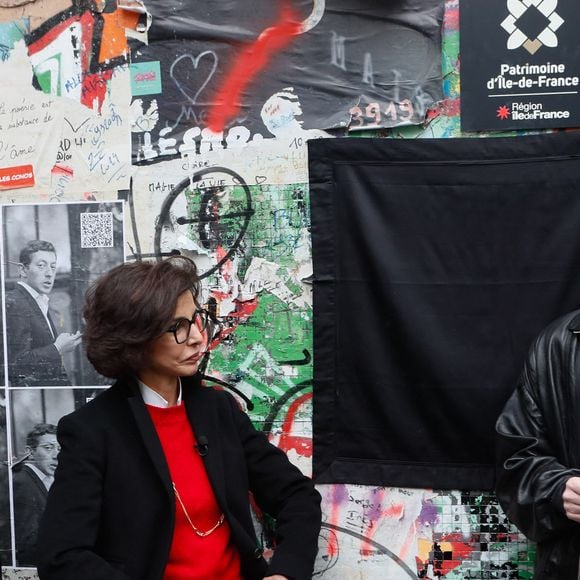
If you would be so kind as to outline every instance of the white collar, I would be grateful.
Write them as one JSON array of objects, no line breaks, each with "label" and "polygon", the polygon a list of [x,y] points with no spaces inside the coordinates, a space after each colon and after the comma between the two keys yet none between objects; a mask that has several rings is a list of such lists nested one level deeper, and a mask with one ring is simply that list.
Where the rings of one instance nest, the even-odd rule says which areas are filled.
[{"label": "white collar", "polygon": [[54,479],[52,476],[48,475],[43,472],[31,462],[28,461],[23,464],[32,471],[33,471],[43,484],[48,491]]},{"label": "white collar", "polygon": [[[138,379],[137,379],[141,395],[145,404],[156,407],[165,408],[169,408],[169,402],[157,392],[153,389]],[[180,405],[182,401],[182,390],[180,378],[178,376],[178,396],[176,405]]]},{"label": "white collar", "polygon": [[37,301],[41,300],[47,303],[48,303],[49,299],[48,295],[40,293],[26,283],[22,281],[18,281],[17,283],[23,287],[26,291],[28,291],[31,296]]}]

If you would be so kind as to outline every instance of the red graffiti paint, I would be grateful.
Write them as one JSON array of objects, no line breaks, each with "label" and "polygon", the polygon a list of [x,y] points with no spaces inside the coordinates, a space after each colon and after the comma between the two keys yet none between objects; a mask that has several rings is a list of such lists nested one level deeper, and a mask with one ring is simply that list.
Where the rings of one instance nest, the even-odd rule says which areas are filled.
[{"label": "red graffiti paint", "polygon": [[361,541],[360,553],[363,558],[372,556],[376,550],[368,541],[372,541],[378,529],[378,523],[383,516],[394,517],[394,512],[391,511],[391,506],[383,507],[386,502],[385,496],[386,492],[385,488],[374,488],[368,490],[369,507],[364,509],[365,518],[369,520],[365,525],[366,528],[364,532],[365,539]]},{"label": "red graffiti paint", "polygon": [[431,108],[427,112],[426,118],[428,122],[440,116],[448,116],[446,117],[458,116],[460,113],[460,98],[449,98],[441,101],[437,103]]},{"label": "red graffiti paint", "polygon": [[[227,315],[228,321],[221,330],[219,334],[211,343],[209,347],[210,351],[215,348],[228,336],[233,333],[238,326],[253,315],[259,304],[257,296],[253,299],[244,301],[234,300],[234,310]],[[229,293],[214,290],[211,295],[217,300],[218,304],[223,300],[228,299]]]},{"label": "red graffiti paint", "polygon": [[445,18],[444,25],[447,31],[459,31],[459,12],[458,5],[457,1],[446,1]]},{"label": "red graffiti paint", "polygon": [[[461,533],[451,533],[449,534],[444,534],[441,538],[437,540],[437,544],[446,551],[452,552],[449,559],[445,557],[441,560],[430,560],[424,561],[417,557],[416,558],[417,567],[418,571],[423,570],[430,564],[435,567],[437,576],[443,577],[454,569],[460,567],[464,561],[470,561],[475,548],[474,544],[466,542]],[[444,548],[451,548],[449,551]],[[450,546],[445,546],[445,544],[450,544]]]},{"label": "red graffiti paint", "polygon": [[83,78],[81,96],[81,103],[91,109],[96,102],[98,105],[98,111],[100,111],[104,102],[107,93],[108,81],[112,78],[113,72],[112,70],[107,70],[93,74],[85,74]]},{"label": "red graffiti paint", "polygon": [[209,114],[208,127],[212,132],[217,133],[223,131],[227,123],[238,113],[240,106],[240,97],[245,89],[260,72],[265,68],[272,57],[286,47],[296,35],[301,33],[303,26],[292,9],[286,3],[282,8],[278,23],[262,32],[258,39],[239,54],[235,61],[231,70],[217,94],[214,105]]},{"label": "red graffiti paint", "polygon": [[[348,503],[349,498],[349,494],[345,485],[343,484],[338,484],[331,487],[331,497],[328,503],[330,507],[330,513],[328,514],[327,523],[331,526],[339,526],[340,522],[340,513],[343,505]],[[326,551],[328,558],[333,558],[339,556],[339,545],[337,536],[335,534],[331,534],[328,538],[328,542]]]},{"label": "red graffiti paint", "polygon": [[[69,90],[75,89],[81,83],[81,103],[91,109],[95,107],[99,113],[106,96],[108,82],[112,77],[113,70],[107,63],[103,62],[100,72],[90,73],[88,72],[91,67],[91,60],[98,51],[92,49],[95,42],[95,19],[99,18],[92,13],[87,11],[80,14],[74,14],[51,28],[28,46],[29,55],[32,56],[46,49],[53,43],[58,43],[61,35],[69,29],[74,30],[75,24],[80,26],[80,35],[72,32],[72,37],[79,45],[74,47],[79,56],[80,70],[73,78],[59,79],[58,95],[65,96]],[[55,55],[59,55],[60,51],[58,44],[55,47]],[[102,37],[97,37],[97,42],[103,42]]]},{"label": "red graffiti paint", "polygon": [[404,517],[405,507],[403,503],[390,503],[387,505],[386,488],[378,488],[370,491],[369,498],[370,505],[375,507],[369,508],[366,512],[366,517],[371,521],[365,532],[365,540],[362,541],[360,551],[361,557],[372,557],[376,552],[376,548],[367,542],[374,539],[379,527],[379,523],[382,518],[400,520]]},{"label": "red graffiti paint", "polygon": [[305,393],[295,400],[290,406],[282,427],[282,432],[279,443],[279,447],[286,452],[293,448],[300,456],[307,457],[312,457],[312,439],[307,437],[292,435],[292,428],[297,413],[301,405],[312,399],[312,393]]},{"label": "red graffiti paint", "polygon": [[75,14],[63,20],[49,29],[36,40],[28,45],[28,53],[31,56],[41,51],[57,40],[67,29],[72,28],[76,23],[80,24],[82,32],[79,46],[76,47],[79,52],[84,71],[88,69],[89,64],[92,52],[91,48],[93,40],[95,22],[92,13],[87,11],[81,14]]}]

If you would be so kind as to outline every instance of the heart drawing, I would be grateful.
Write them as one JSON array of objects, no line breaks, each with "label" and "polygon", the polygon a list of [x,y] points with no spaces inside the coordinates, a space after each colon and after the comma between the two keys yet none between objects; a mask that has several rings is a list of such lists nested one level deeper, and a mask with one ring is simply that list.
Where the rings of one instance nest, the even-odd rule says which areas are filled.
[{"label": "heart drawing", "polygon": [[170,68],[170,76],[177,88],[192,105],[196,104],[197,100],[212,78],[217,68],[218,60],[217,55],[212,51],[204,51],[196,57],[190,54],[185,54],[178,57],[173,63]]}]

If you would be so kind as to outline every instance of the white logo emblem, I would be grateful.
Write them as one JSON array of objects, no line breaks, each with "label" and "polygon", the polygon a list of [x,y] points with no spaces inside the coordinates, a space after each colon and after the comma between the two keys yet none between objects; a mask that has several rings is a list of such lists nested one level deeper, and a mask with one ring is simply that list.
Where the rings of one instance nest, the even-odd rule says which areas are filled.
[{"label": "white logo emblem", "polygon": [[[507,49],[514,50],[522,46],[532,55],[543,46],[554,47],[558,46],[558,39],[555,33],[565,20],[556,13],[556,9],[558,0],[507,0],[508,17],[500,24],[510,35],[507,42]],[[547,19],[547,25],[534,39],[530,39],[523,31],[518,28],[516,22],[532,7]]]}]

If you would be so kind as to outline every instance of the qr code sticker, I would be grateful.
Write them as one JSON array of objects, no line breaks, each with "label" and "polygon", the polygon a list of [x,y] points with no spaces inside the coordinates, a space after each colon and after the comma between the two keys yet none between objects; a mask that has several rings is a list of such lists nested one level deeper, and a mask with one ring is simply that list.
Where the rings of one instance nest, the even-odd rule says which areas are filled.
[{"label": "qr code sticker", "polygon": [[81,248],[113,247],[113,216],[112,212],[95,212],[91,213],[81,213],[80,218]]}]

